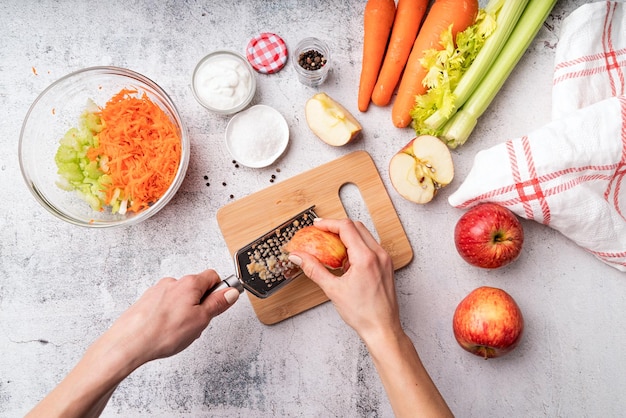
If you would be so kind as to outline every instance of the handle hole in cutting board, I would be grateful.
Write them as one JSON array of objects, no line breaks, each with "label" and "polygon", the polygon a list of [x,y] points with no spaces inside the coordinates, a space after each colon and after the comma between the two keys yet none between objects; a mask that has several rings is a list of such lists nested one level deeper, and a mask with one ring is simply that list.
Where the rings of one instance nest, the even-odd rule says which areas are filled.
[{"label": "handle hole in cutting board", "polygon": [[380,242],[376,228],[374,226],[371,215],[366,205],[359,188],[353,183],[347,183],[339,188],[339,197],[346,213],[350,219],[361,221],[369,230],[375,238],[376,240]]}]

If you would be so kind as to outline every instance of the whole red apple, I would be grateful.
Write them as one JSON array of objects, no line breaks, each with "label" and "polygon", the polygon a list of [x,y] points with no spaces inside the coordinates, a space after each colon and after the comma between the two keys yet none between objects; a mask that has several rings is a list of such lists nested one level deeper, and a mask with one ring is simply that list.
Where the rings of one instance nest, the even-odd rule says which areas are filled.
[{"label": "whole red apple", "polygon": [[455,227],[454,236],[454,241],[458,252],[465,261],[475,266],[490,269],[498,268],[506,265],[517,259],[520,254],[524,240],[524,234],[522,226],[516,215],[508,209],[495,203],[482,203],[470,209],[460,217]]},{"label": "whole red apple", "polygon": [[455,338],[461,347],[467,351],[486,359],[499,357],[508,353],[518,345],[524,329],[524,321],[521,311],[513,298],[503,290],[491,287],[481,287],[474,290],[463,299],[456,308],[453,318],[453,330]]},{"label": "whole red apple", "polygon": [[328,268],[333,269],[343,268],[347,260],[347,249],[337,234],[327,231],[319,229],[314,226],[306,226],[295,232],[294,234],[284,247],[285,252],[301,251],[312,255]]}]

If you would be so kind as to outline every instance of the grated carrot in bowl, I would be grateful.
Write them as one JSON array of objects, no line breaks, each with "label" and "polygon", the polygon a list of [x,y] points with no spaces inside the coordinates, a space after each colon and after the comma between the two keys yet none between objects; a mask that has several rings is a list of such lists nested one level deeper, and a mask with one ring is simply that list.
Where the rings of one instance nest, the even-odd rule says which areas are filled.
[{"label": "grated carrot in bowl", "polygon": [[96,114],[100,117],[103,125],[102,131],[98,133],[94,146],[89,150],[87,155],[90,160],[98,162],[99,166],[110,179],[104,186],[106,205],[121,205],[120,213],[128,211],[138,212],[148,207],[159,199],[167,190],[174,180],[181,160],[182,148],[180,134],[166,113],[144,93],[140,98],[136,96],[137,90],[123,89],[109,100]]}]

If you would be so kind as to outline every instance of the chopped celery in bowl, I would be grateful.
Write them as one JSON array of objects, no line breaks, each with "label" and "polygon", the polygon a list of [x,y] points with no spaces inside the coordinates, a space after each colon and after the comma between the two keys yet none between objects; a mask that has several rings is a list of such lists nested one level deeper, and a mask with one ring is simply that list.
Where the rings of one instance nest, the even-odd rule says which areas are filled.
[{"label": "chopped celery in bowl", "polygon": [[[30,108],[23,123],[19,143],[19,162],[24,179],[33,196],[48,211],[63,220],[79,226],[101,228],[135,224],[152,216],[164,207],[173,197],[182,183],[189,162],[190,144],[186,129],[172,100],[157,84],[142,75],[126,69],[114,67],[92,67],[69,74],[53,83],[39,95]],[[124,106],[125,111],[133,115],[148,105],[152,112],[158,113],[169,128],[170,142],[163,144],[127,129],[129,122],[117,117],[114,106]],[[161,185],[152,197],[142,195],[145,185],[136,186],[139,180],[129,185],[121,185],[120,177],[160,177]],[[169,156],[157,165],[146,165],[136,174],[126,168],[153,159],[155,155]],[[114,151],[119,146],[130,143],[135,144],[131,151]],[[136,160],[131,164],[122,158],[121,153]],[[127,137],[121,137],[119,132],[128,132]],[[163,167],[169,167],[166,174],[161,173]],[[148,119],[139,114],[136,119]]]}]

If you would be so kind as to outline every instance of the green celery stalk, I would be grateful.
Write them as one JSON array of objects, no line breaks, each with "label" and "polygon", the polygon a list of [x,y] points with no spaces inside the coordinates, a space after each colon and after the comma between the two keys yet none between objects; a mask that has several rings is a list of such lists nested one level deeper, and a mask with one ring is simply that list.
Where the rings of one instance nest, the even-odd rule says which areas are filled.
[{"label": "green celery stalk", "polygon": [[530,0],[491,0],[486,8],[485,12],[496,14],[496,29],[487,39],[470,66],[462,76],[453,92],[454,101],[453,112],[448,112],[443,109],[438,109],[423,122],[427,127],[436,131],[440,130],[455,112],[462,107],[476,88],[504,46]]},{"label": "green celery stalk", "polygon": [[532,42],[555,5],[557,0],[530,0],[518,22],[505,45],[477,87],[459,111],[444,125],[441,138],[451,148],[455,148],[465,143],[475,127],[479,118],[483,115],[513,70]]}]

